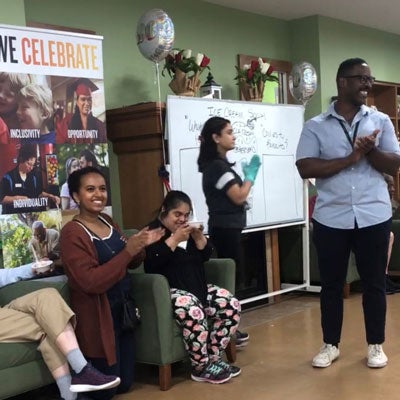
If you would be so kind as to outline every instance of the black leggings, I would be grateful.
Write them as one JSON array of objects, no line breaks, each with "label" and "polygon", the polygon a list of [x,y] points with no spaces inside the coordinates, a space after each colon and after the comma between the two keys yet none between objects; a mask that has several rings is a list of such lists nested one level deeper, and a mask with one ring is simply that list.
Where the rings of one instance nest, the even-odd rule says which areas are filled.
[{"label": "black leggings", "polygon": [[243,275],[241,247],[240,242],[242,228],[226,228],[212,227],[209,231],[210,239],[215,247],[217,254],[217,258],[230,258],[234,260],[236,265],[236,283],[243,282],[244,278]]}]

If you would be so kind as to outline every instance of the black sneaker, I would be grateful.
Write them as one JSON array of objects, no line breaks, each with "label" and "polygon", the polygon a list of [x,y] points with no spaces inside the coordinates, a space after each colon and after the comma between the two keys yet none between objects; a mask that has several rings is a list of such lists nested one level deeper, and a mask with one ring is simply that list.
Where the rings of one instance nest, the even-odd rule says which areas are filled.
[{"label": "black sneaker", "polygon": [[397,283],[391,280],[387,274],[386,276],[386,294],[392,294],[400,292],[400,285]]},{"label": "black sneaker", "polygon": [[83,392],[96,391],[105,389],[109,389],[118,386],[120,383],[120,378],[115,376],[110,375],[106,375],[95,369],[89,362],[82,370],[81,372],[72,376],[71,380],[70,391],[73,392]]},{"label": "black sneaker", "polygon": [[206,382],[216,384],[220,384],[226,382],[231,379],[231,373],[220,366],[214,363],[209,363],[201,370],[197,370],[193,368],[191,375],[191,377],[194,381],[201,382]]},{"label": "black sneaker", "polygon": [[246,346],[248,341],[249,341],[249,334],[246,332],[241,332],[238,330],[237,329],[235,336],[236,334],[236,347],[242,347]]},{"label": "black sneaker", "polygon": [[236,377],[241,374],[241,369],[238,367],[234,365],[231,365],[227,363],[222,360],[220,360],[215,363],[215,364],[223,368],[224,370],[229,371],[231,378]]}]

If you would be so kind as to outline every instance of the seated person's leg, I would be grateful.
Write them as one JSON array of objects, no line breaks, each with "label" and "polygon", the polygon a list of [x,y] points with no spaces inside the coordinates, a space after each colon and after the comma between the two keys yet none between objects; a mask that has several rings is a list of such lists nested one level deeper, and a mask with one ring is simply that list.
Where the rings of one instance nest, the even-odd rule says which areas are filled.
[{"label": "seated person's leg", "polygon": [[172,306],[176,322],[182,329],[184,345],[190,356],[192,367],[192,372],[191,376],[193,380],[200,382],[223,383],[231,378],[231,374],[220,367],[210,362],[208,354],[207,344],[209,341],[209,335],[207,317],[203,306],[196,296],[186,291],[172,288],[171,293]]},{"label": "seated person's leg", "polygon": [[[8,313],[9,324],[3,324],[12,328],[7,331],[0,332],[0,341],[40,341],[39,349],[42,353],[45,362],[59,386],[62,396],[66,400],[75,398],[72,392],[92,391],[117,386],[121,380],[117,377],[103,375],[88,364],[79,348],[73,327],[71,323],[75,324],[75,316],[73,312],[65,302],[57,290],[50,288],[45,288],[17,298],[0,310],[1,314]],[[67,360],[76,374],[71,380]],[[67,380],[72,384],[64,393]]]},{"label": "seated person's leg", "polygon": [[[210,306],[205,309],[207,315],[211,320],[209,348],[210,358],[213,361],[218,361],[221,357],[221,353],[226,347],[229,342],[231,336],[234,335],[238,327],[240,320],[241,306],[238,300],[227,290],[214,285],[208,284],[208,292],[207,299]],[[228,331],[226,335],[221,334],[224,330]]]},{"label": "seated person's leg", "polygon": [[178,289],[171,289],[171,297],[174,316],[177,323],[182,328],[185,347],[189,354],[193,368],[201,369],[209,362],[207,349],[205,345],[208,340],[208,327],[205,312],[203,306],[197,297],[186,291]]},{"label": "seated person's leg", "polygon": [[209,357],[212,362],[221,367],[226,371],[230,373],[231,377],[237,376],[242,372],[239,367],[225,363],[222,359],[222,354],[232,337],[235,337],[240,320],[241,306],[239,301],[227,290],[208,283],[208,292],[207,299],[209,306],[204,309],[210,322],[209,331],[210,336],[208,345]]}]

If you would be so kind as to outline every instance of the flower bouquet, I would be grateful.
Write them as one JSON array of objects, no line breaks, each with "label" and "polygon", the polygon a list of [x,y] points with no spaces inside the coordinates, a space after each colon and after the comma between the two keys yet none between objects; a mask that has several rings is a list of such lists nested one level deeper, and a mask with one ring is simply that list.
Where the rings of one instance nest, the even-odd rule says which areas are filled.
[{"label": "flower bouquet", "polygon": [[199,52],[196,56],[192,56],[192,51],[189,49],[184,50],[178,49],[172,49],[165,59],[165,63],[162,71],[162,75],[165,76],[165,72],[168,72],[169,76],[173,78],[169,85],[173,92],[178,95],[189,96],[194,96],[201,84],[199,77],[204,69],[210,69],[208,65],[210,61],[208,57]]},{"label": "flower bouquet", "polygon": [[255,101],[261,101],[263,96],[264,87],[266,81],[279,82],[278,77],[272,74],[274,70],[273,66],[265,61],[261,57],[256,60],[252,60],[250,64],[245,64],[242,69],[236,66],[237,74],[235,78],[240,88],[242,95],[246,100]]}]

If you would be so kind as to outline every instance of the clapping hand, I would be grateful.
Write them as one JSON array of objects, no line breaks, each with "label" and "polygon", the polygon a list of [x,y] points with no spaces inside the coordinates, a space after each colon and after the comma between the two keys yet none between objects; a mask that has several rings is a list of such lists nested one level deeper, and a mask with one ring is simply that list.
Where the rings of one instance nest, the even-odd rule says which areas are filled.
[{"label": "clapping hand", "polygon": [[160,240],[165,233],[165,230],[162,228],[151,229],[151,231],[147,226],[137,233],[129,237],[127,241],[126,248],[132,256],[136,254],[144,248],[149,245]]},{"label": "clapping hand", "polygon": [[370,135],[366,136],[358,137],[355,143],[355,149],[362,152],[364,154],[366,154],[372,150],[375,146],[376,137],[380,131],[379,129],[375,129]]},{"label": "clapping hand", "polygon": [[257,154],[253,155],[249,163],[243,162],[242,163],[242,169],[244,176],[244,180],[250,181],[252,185],[253,185],[257,175],[259,169],[261,165],[260,157]]}]

